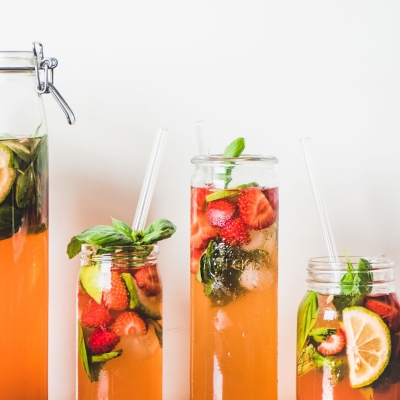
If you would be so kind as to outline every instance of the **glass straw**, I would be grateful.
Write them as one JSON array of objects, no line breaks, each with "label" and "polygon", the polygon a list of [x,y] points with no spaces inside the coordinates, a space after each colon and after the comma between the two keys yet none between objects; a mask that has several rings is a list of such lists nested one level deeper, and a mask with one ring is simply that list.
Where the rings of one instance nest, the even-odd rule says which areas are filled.
[{"label": "glass straw", "polygon": [[166,142],[168,130],[163,127],[158,128],[156,136],[148,163],[145,177],[143,182],[139,199],[132,227],[135,232],[144,229],[154,189],[157,176]]},{"label": "glass straw", "polygon": [[197,136],[199,153],[200,156],[208,156],[209,154],[209,149],[208,138],[205,121],[204,120],[200,120],[195,122],[195,131]]},{"label": "glass straw", "polygon": [[300,141],[302,146],[310,180],[317,209],[320,225],[322,232],[325,246],[328,257],[331,261],[338,262],[338,260],[334,238],[332,233],[328,216],[326,212],[325,205],[322,197],[320,191],[309,146],[310,141],[311,139],[307,137],[303,137]]}]

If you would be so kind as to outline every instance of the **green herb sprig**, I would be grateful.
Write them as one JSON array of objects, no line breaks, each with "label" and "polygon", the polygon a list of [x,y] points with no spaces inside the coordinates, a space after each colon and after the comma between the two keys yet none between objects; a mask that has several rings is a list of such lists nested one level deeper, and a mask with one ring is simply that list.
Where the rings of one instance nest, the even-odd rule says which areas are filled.
[{"label": "green herb sprig", "polygon": [[70,259],[80,253],[82,244],[88,244],[97,247],[98,254],[106,252],[110,247],[117,246],[131,246],[150,245],[170,237],[176,232],[176,226],[171,222],[165,219],[160,219],[153,222],[144,231],[133,231],[132,228],[125,223],[116,219],[112,218],[113,226],[103,225],[98,225],[87,229],[80,234],[72,237],[67,247],[67,254]]}]

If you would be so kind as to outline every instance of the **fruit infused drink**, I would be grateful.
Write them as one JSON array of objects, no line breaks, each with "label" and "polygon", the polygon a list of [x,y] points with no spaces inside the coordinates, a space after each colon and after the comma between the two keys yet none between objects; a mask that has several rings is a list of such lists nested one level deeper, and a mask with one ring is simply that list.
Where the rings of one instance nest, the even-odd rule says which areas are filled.
[{"label": "fruit infused drink", "polygon": [[91,244],[82,244],[81,265],[78,282],[77,324],[78,344],[78,375],[77,398],[84,400],[98,400],[102,399],[117,400],[161,400],[162,396],[162,286],[157,264],[158,246],[154,243],[173,234],[175,227],[165,219],[152,224],[144,231],[134,232],[127,225],[113,219],[114,227],[97,226],[87,230],[73,238],[68,248],[70,256],[76,255],[76,249],[80,242],[91,242]]},{"label": "fruit infused drink", "polygon": [[195,157],[192,161],[197,166],[192,180],[191,197],[191,400],[277,399],[277,290],[278,268],[278,188],[273,166],[276,162],[275,158],[248,156],[225,158],[221,156]]},{"label": "fruit infused drink", "polygon": [[346,257],[334,263],[325,258],[310,259],[308,273],[309,290],[300,305],[298,315],[297,350],[297,400],[400,400],[400,304],[394,289],[393,261],[387,259],[353,258]]},{"label": "fruit infused drink", "polygon": [[0,341],[7,345],[3,348],[0,387],[1,398],[13,400],[26,398],[39,400],[47,398],[47,340],[48,318],[48,256],[47,252],[48,232],[48,207],[47,136],[18,139],[10,138],[8,134],[6,138],[0,139],[0,301],[0,316],[4,322],[0,334]]}]

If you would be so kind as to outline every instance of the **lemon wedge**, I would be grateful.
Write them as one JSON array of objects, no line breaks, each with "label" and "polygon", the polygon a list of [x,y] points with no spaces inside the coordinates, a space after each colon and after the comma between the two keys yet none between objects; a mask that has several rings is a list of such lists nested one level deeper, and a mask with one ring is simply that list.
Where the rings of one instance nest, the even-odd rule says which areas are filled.
[{"label": "lemon wedge", "polygon": [[379,315],[362,307],[350,307],[343,310],[343,323],[346,335],[346,350],[349,369],[349,375],[350,383],[353,388],[358,388],[366,386],[372,383],[382,374],[388,363],[391,351],[391,344],[390,333],[388,328]]},{"label": "lemon wedge", "polygon": [[3,201],[10,191],[13,184],[16,176],[16,172],[14,168],[10,168],[10,164],[12,166],[13,154],[9,148],[4,145],[0,143],[0,203]]}]

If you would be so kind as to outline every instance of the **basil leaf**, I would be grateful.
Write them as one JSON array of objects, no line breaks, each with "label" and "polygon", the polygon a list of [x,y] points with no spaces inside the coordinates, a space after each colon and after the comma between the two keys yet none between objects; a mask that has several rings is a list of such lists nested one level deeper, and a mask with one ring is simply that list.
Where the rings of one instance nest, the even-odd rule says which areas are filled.
[{"label": "basil leaf", "polygon": [[16,141],[7,140],[0,142],[3,144],[7,147],[12,151],[20,158],[25,162],[29,162],[30,158],[30,151],[22,144]]},{"label": "basil leaf", "polygon": [[116,246],[133,245],[133,240],[120,233],[115,231],[113,227],[106,225],[98,225],[87,229],[80,234],[75,236],[80,242],[100,247],[109,246]]},{"label": "basil leaf", "polygon": [[16,202],[19,208],[24,208],[32,202],[36,188],[35,179],[35,173],[31,164],[24,172],[25,173],[20,173],[17,179],[16,188]]},{"label": "basil leaf", "polygon": [[148,321],[147,322],[154,326],[155,333],[159,342],[161,349],[163,345],[163,329],[162,325],[158,322],[150,318],[146,320]]},{"label": "basil leaf", "polygon": [[223,154],[223,157],[228,158],[230,158],[239,157],[242,153],[245,147],[245,139],[243,138],[237,138],[227,146]]},{"label": "basil leaf", "polygon": [[[239,138],[237,139],[236,139],[231,143],[227,146],[223,154],[223,157],[228,158],[232,158],[239,157],[242,153],[245,147],[245,142],[244,138]],[[224,188],[226,189],[233,178],[231,176],[233,167],[226,167],[225,170],[225,174],[218,174],[218,178],[223,179],[224,181]]]},{"label": "basil leaf", "polygon": [[309,291],[305,296],[302,301],[299,307],[297,319],[297,351],[298,355],[301,352],[311,330],[314,325],[317,318],[318,310],[318,294],[313,291]]},{"label": "basil leaf", "polygon": [[22,215],[18,209],[6,203],[0,204],[0,230],[14,230],[14,234],[20,227],[22,223]]},{"label": "basil leaf", "polygon": [[82,329],[81,325],[78,321],[78,351],[82,365],[90,381],[92,381],[92,377],[89,365],[86,346]]},{"label": "basil leaf", "polygon": [[117,357],[121,356],[122,352],[122,350],[117,350],[119,351],[115,351],[91,356],[91,362],[94,363],[103,363]]},{"label": "basil leaf", "polygon": [[164,219],[159,219],[152,223],[147,227],[143,233],[144,236],[140,242],[140,244],[152,244],[157,242],[160,240],[166,239],[172,236],[176,231],[176,226],[169,221]]},{"label": "basil leaf", "polygon": [[130,226],[123,222],[116,219],[112,218],[113,226],[116,232],[120,233],[130,238],[132,237],[132,229]]},{"label": "basil leaf", "polygon": [[79,254],[81,250],[81,246],[83,243],[75,237],[73,237],[67,246],[67,253],[70,260],[72,258]]},{"label": "basil leaf", "polygon": [[316,366],[313,359],[313,355],[316,351],[313,345],[309,344],[308,346],[304,347],[299,356],[297,360],[297,373],[298,375],[302,375],[314,369],[315,369]]}]

